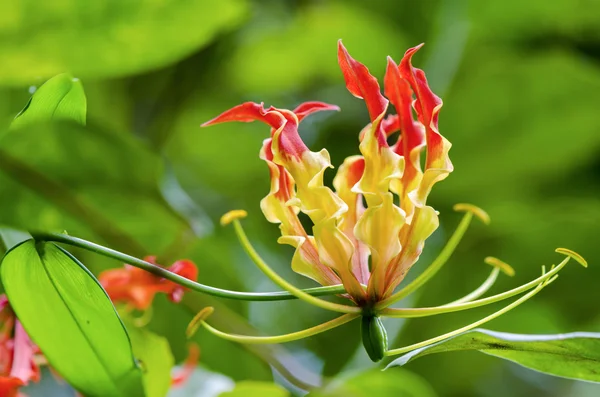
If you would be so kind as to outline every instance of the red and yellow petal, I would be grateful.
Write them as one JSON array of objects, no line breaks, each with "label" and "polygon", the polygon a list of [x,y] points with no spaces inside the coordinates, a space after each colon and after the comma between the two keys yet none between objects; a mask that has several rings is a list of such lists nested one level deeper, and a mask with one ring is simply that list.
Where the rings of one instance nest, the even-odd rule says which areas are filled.
[{"label": "red and yellow petal", "polygon": [[351,94],[358,98],[364,99],[368,109],[370,117],[372,122],[379,118],[385,113],[389,101],[381,94],[379,85],[376,78],[372,76],[366,66],[352,58],[340,40],[338,43],[338,62],[344,77],[347,88]]},{"label": "red and yellow petal", "polygon": [[410,192],[416,190],[419,186],[423,175],[420,164],[420,154],[425,145],[425,134],[421,124],[414,120],[412,110],[413,92],[407,80],[402,77],[398,67],[392,59],[388,57],[388,63],[384,81],[385,93],[396,109],[398,128],[401,132],[398,142],[393,147],[394,151],[405,159],[405,166],[401,180],[392,181],[391,188],[400,198],[400,207],[405,211],[409,224],[414,210],[414,204],[409,196]]},{"label": "red and yellow petal", "polygon": [[399,237],[402,230],[405,224],[405,215],[403,211],[393,203],[393,194],[388,192],[382,196],[381,204],[377,205],[370,205],[359,219],[354,232],[357,238],[365,244],[369,249],[371,256],[371,275],[369,280],[367,292],[370,298],[375,301],[382,295],[386,288],[386,280],[385,276],[387,267],[391,260],[397,256],[401,251],[402,247]]},{"label": "red and yellow petal", "polygon": [[411,85],[416,97],[414,105],[418,118],[425,128],[425,133],[427,148],[426,164],[423,176],[417,192],[413,197],[418,206],[424,206],[427,197],[435,183],[446,178],[453,169],[453,167],[448,155],[451,146],[450,142],[439,133],[438,128],[439,112],[442,106],[442,101],[430,89],[424,72],[412,66],[411,61],[412,57],[423,45],[418,46],[407,50],[399,66],[400,75]]},{"label": "red and yellow petal", "polygon": [[337,195],[345,202],[348,207],[348,211],[343,216],[339,224],[340,229],[351,241],[355,248],[352,258],[352,272],[361,284],[367,284],[370,276],[368,261],[369,255],[369,250],[363,242],[357,239],[354,233],[354,229],[359,219],[362,215],[365,209],[362,200],[362,195],[355,192],[353,188],[361,178],[364,172],[365,163],[363,156],[352,156],[347,158],[339,168],[333,182]]},{"label": "red and yellow petal", "polygon": [[386,271],[385,279],[386,289],[380,297],[384,298],[392,294],[394,290],[404,278],[409,269],[417,262],[422,252],[425,241],[439,226],[439,221],[437,213],[431,206],[416,208],[411,224],[403,227],[400,234],[400,242],[402,246],[401,252],[389,262]]}]

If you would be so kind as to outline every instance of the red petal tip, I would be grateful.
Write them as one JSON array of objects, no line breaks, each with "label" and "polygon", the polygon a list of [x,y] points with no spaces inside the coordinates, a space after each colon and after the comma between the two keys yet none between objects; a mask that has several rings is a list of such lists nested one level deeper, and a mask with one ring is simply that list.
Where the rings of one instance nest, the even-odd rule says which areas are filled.
[{"label": "red petal tip", "polygon": [[422,48],[425,44],[426,43],[422,43],[418,45],[408,49],[405,53],[405,57],[409,55],[412,55]]}]

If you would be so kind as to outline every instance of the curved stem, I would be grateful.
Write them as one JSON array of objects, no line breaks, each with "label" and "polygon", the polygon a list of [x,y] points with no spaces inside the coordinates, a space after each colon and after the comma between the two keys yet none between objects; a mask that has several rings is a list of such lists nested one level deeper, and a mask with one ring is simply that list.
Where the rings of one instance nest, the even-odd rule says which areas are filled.
[{"label": "curved stem", "polygon": [[289,283],[275,272],[260,256],[253,247],[247,237],[239,220],[235,218],[232,222],[238,238],[245,251],[261,271],[278,286],[288,291],[293,295],[302,300],[313,305],[324,309],[342,313],[359,313],[363,310],[360,307],[338,304],[320,299],[308,294]]},{"label": "curved stem", "polygon": [[[90,251],[131,265],[140,268],[158,276],[169,280],[192,290],[210,295],[228,299],[258,301],[274,301],[296,299],[298,298],[289,292],[285,291],[258,293],[250,293],[227,290],[209,286],[195,282],[179,275],[171,272],[164,268],[134,257],[94,243],[75,237],[64,234],[54,233],[36,233],[32,232],[31,235],[37,240],[52,241],[70,245]],[[306,294],[317,296],[339,294],[344,293],[346,289],[341,285],[319,287],[302,290]]]},{"label": "curved stem", "polygon": [[441,306],[457,305],[458,304],[471,302],[485,294],[494,284],[500,271],[500,269],[496,267],[492,271],[486,280],[476,289],[470,293],[461,298],[449,303]]},{"label": "curved stem", "polygon": [[457,304],[449,304],[437,307],[397,309],[389,308],[383,309],[378,313],[382,316],[388,317],[409,318],[422,317],[459,311],[465,310],[490,304],[512,297],[533,288],[541,283],[545,282],[554,276],[568,263],[570,257],[566,257],[559,265],[541,276],[521,286],[497,295],[469,302]]},{"label": "curved stem", "polygon": [[300,331],[282,335],[274,336],[249,336],[225,333],[214,328],[202,320],[202,326],[213,334],[219,337],[230,341],[247,344],[272,344],[289,342],[309,337],[324,332],[349,322],[360,316],[360,314],[345,314],[337,318],[313,327]]},{"label": "curved stem", "polygon": [[509,305],[498,311],[482,319],[471,324],[456,330],[425,341],[401,348],[389,350],[385,353],[385,356],[391,356],[405,353],[446,339],[457,335],[477,327],[498,317],[511,310],[532,297],[542,290],[546,286],[554,280],[550,278],[550,280],[540,283],[536,288]]},{"label": "curved stem", "polygon": [[422,286],[438,272],[451,256],[468,228],[473,217],[473,212],[467,212],[450,238],[447,243],[438,256],[431,264],[428,268],[404,288],[387,298],[379,302],[375,305],[375,309],[382,309],[387,307],[404,298]]}]

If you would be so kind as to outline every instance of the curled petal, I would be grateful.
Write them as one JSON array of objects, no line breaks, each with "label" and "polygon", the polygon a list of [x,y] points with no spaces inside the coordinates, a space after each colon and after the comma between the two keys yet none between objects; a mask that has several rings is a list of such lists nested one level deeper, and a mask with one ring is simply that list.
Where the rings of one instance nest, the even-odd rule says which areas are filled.
[{"label": "curled petal", "polygon": [[40,370],[34,360],[36,348],[19,321],[15,322],[13,345],[13,358],[12,367],[10,372],[10,376],[20,379],[25,384],[32,380],[37,382],[40,378]]},{"label": "curled petal", "polygon": [[246,102],[236,106],[224,112],[218,116],[200,125],[203,127],[209,126],[225,122],[230,122],[234,121],[243,122],[261,121],[271,126],[271,128],[277,129],[285,124],[285,117],[278,112],[266,110],[265,111],[263,103]]},{"label": "curled petal", "polygon": [[189,378],[193,373],[198,363],[200,356],[200,350],[197,344],[191,343],[188,347],[188,355],[184,362],[182,367],[176,374],[172,376],[171,384],[175,387],[183,385]]},{"label": "curled petal", "polygon": [[352,272],[361,284],[367,284],[370,274],[368,263],[369,252],[367,247],[362,241],[358,240],[354,234],[354,229],[359,219],[362,215],[365,209],[362,200],[362,195],[357,193],[352,190],[353,186],[360,180],[363,174],[365,165],[363,156],[351,156],[346,159],[339,169],[333,181],[336,193],[348,205],[348,210],[343,216],[339,225],[341,230],[351,241],[355,247],[355,251],[352,257]]},{"label": "curled petal", "polygon": [[357,302],[364,300],[364,292],[357,278],[352,270],[352,258],[355,252],[355,247],[351,240],[342,231],[338,226],[336,218],[328,218],[327,220],[320,222],[314,226],[313,230],[315,235],[315,239],[318,243],[319,255],[323,264],[331,268],[338,274],[346,290]]},{"label": "curled petal", "polygon": [[378,205],[369,206],[359,220],[355,228],[354,233],[359,240],[366,244],[370,251],[371,255],[371,276],[369,280],[367,292],[370,298],[376,301],[383,295],[386,286],[386,280],[385,273],[390,261],[400,253],[402,248],[399,237],[405,223],[405,214],[400,208],[393,204],[393,195],[389,192],[382,196],[382,202]]},{"label": "curled petal", "polygon": [[339,111],[340,109],[338,106],[316,101],[309,102],[305,102],[301,104],[292,111],[296,116],[299,122],[303,120],[307,116],[316,112],[323,111]]},{"label": "curled petal", "polygon": [[386,282],[387,288],[383,296],[386,297],[390,296],[403,279],[408,271],[419,258],[422,252],[425,241],[439,226],[439,220],[436,212],[430,205],[416,209],[411,224],[403,228],[400,234],[400,240],[402,247],[402,251],[391,261],[386,271]]},{"label": "curled petal", "polygon": [[385,119],[383,119],[381,123],[381,127],[386,136],[389,136],[395,132],[399,131],[401,127],[400,118],[397,114],[390,114],[392,115],[388,115]]},{"label": "curled petal", "polygon": [[346,83],[347,88],[351,94],[358,98],[365,99],[371,120],[374,121],[379,118],[385,113],[388,103],[387,99],[381,94],[379,85],[375,77],[371,75],[367,67],[351,57],[340,40],[338,43],[338,61]]},{"label": "curled petal", "polygon": [[[260,156],[268,165],[271,178],[271,186],[269,194],[261,201],[261,208],[267,220],[273,223],[279,223],[282,236],[278,242],[285,244],[290,244],[296,248],[292,263],[292,269],[297,272],[313,279],[323,285],[337,284],[341,279],[329,268],[321,263],[316,244],[313,238],[309,237],[298,217],[301,205],[306,211],[307,207],[296,197],[295,180],[291,173],[282,165],[275,162],[271,138],[264,141]],[[314,162],[306,164],[294,159],[283,159],[284,163],[299,177],[302,184],[299,189],[302,197],[310,194],[308,186],[316,174],[320,174],[324,168]],[[305,155],[314,157],[319,154],[309,152]],[[334,214],[339,209],[336,205],[332,210]],[[318,202],[312,206],[319,206]]]},{"label": "curled petal", "polygon": [[280,237],[277,241],[281,244],[287,244],[296,248],[291,263],[292,270],[297,273],[314,280],[322,285],[332,285],[341,283],[340,278],[328,267],[322,264],[316,247],[316,243],[313,236],[299,236],[287,235]]},{"label": "curled petal", "polygon": [[424,125],[427,145],[427,154],[424,174],[417,192],[413,195],[413,199],[419,206],[423,206],[432,187],[435,183],[446,178],[453,169],[453,167],[448,156],[448,152],[451,146],[450,142],[441,135],[438,130],[438,122],[439,112],[442,106],[442,101],[430,89],[423,71],[412,66],[411,61],[412,56],[420,49],[422,45],[407,50],[399,66],[399,70],[401,75],[410,85],[416,96],[414,105],[419,121]]},{"label": "curled petal", "polygon": [[381,147],[376,137],[376,128],[372,127],[366,131],[359,147],[364,159],[364,171],[360,180],[353,188],[354,192],[363,194],[369,206],[374,205],[379,205],[382,201],[382,196],[387,194],[392,180],[401,178],[404,167],[404,159],[386,145]]},{"label": "curled petal", "polygon": [[272,107],[268,109],[264,109],[264,105],[251,102],[246,102],[231,109],[225,112],[213,119],[201,125],[204,126],[210,126],[216,124],[225,122],[238,121],[243,122],[260,121],[267,124],[271,127],[273,136],[277,131],[279,136],[278,141],[278,146],[284,156],[298,157],[308,149],[300,137],[297,130],[298,120],[296,116],[290,111],[283,111]]},{"label": "curled petal", "polygon": [[392,188],[400,197],[400,206],[407,213],[407,217],[410,219],[414,211],[414,204],[411,200],[408,194],[418,188],[421,181],[422,175],[420,163],[420,154],[425,145],[425,137],[422,125],[414,120],[412,110],[412,97],[413,93],[408,82],[401,76],[398,67],[392,59],[388,57],[388,63],[384,82],[386,95],[390,100],[398,112],[397,121],[401,134],[399,140],[394,146],[394,151],[405,159],[405,167],[401,180],[392,182]]}]

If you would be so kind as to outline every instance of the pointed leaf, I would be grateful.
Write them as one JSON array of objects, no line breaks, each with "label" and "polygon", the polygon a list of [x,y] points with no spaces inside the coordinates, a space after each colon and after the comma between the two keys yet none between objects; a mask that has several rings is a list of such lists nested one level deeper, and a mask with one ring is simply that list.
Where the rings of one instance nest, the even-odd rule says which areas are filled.
[{"label": "pointed leaf", "polygon": [[421,356],[441,352],[467,350],[477,350],[487,354],[509,360],[531,369],[555,376],[596,382],[600,382],[600,333],[577,332],[565,334],[545,335],[532,335],[497,332],[484,329],[476,329],[438,343],[421,348],[404,355],[390,363],[387,368],[395,366],[401,366]]},{"label": "pointed leaf", "polygon": [[74,387],[88,397],[113,397],[144,396],[141,372],[134,359],[131,344],[125,329],[108,297],[92,274],[70,254],[54,244],[29,240],[8,251],[0,266],[0,275],[11,305],[31,338],[40,348],[52,367]]},{"label": "pointed leaf", "polygon": [[16,116],[11,125],[12,129],[39,122],[44,122],[52,120],[71,120],[79,123],[85,126],[86,120],[87,102],[83,87],[79,79],[75,78],[69,74],[64,73],[53,77],[41,86],[33,95],[22,111]]},{"label": "pointed leaf", "polygon": [[124,319],[131,342],[135,356],[143,370],[143,381],[147,397],[162,397],[166,396],[171,385],[171,371],[174,364],[174,360],[168,340],[161,336],[142,328],[135,326],[131,319]]}]

